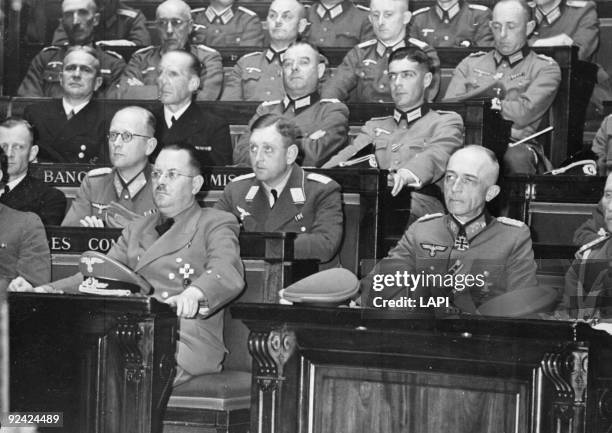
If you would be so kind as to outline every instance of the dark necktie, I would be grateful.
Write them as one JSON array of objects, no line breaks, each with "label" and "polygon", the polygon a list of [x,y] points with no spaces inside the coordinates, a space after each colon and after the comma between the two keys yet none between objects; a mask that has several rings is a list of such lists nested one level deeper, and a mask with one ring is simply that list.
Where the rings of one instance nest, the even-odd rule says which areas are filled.
[{"label": "dark necktie", "polygon": [[174,219],[173,218],[169,218],[164,221],[155,227],[155,229],[158,233],[160,237],[171,228],[174,223]]},{"label": "dark necktie", "polygon": [[271,194],[273,198],[273,203],[272,207],[275,204],[278,198],[278,194],[277,190],[273,189],[271,189]]},{"label": "dark necktie", "polygon": [[10,187],[9,189],[8,185],[5,185],[3,189],[3,193],[2,196],[3,196],[10,192]]},{"label": "dark necktie", "polygon": [[173,127],[177,120],[173,115],[171,118],[171,123],[170,127]]},{"label": "dark necktie", "polygon": [[71,110],[67,115],[67,120],[71,120],[74,116],[75,114],[74,110]]}]

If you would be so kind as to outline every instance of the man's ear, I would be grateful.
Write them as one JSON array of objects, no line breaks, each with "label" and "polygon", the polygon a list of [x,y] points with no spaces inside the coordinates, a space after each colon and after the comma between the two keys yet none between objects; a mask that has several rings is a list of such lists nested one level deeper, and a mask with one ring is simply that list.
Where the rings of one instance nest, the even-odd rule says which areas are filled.
[{"label": "man's ear", "polygon": [[100,88],[103,83],[103,79],[101,76],[97,76],[95,79],[94,86],[94,92],[98,90]]},{"label": "man's ear", "polygon": [[485,199],[488,202],[495,198],[500,192],[500,187],[497,185],[491,185],[493,186],[489,186],[486,192]]},{"label": "man's ear", "polygon": [[194,93],[200,89],[200,78],[194,75],[189,79],[188,86],[190,92]]},{"label": "man's ear", "polygon": [[322,78],[325,72],[326,67],[325,63],[321,62],[317,65],[318,76],[319,80]]},{"label": "man's ear", "polygon": [[426,72],[424,76],[424,88],[427,89],[431,84],[433,80],[433,73],[429,72]]},{"label": "man's ear", "polygon": [[152,137],[147,140],[147,146],[145,152],[146,155],[148,156],[152,154],[156,147],[158,142],[157,143],[157,139],[154,137]]},{"label": "man's ear", "polygon": [[289,165],[293,164],[296,160],[298,156],[299,152],[299,149],[297,145],[293,144],[288,147],[287,151],[286,160],[288,165]]},{"label": "man's ear", "polygon": [[532,34],[535,29],[536,24],[535,20],[531,20],[527,22],[526,29],[526,35],[528,36]]},{"label": "man's ear", "polygon": [[36,158],[38,154],[39,150],[39,146],[37,145],[32,145],[30,148],[28,160],[29,162],[33,162]]},{"label": "man's ear", "polygon": [[306,18],[301,18],[298,22],[298,35],[301,35],[307,28],[310,24]]},{"label": "man's ear", "polygon": [[98,12],[94,14],[93,21],[94,27],[98,26],[100,22],[100,13]]},{"label": "man's ear", "polygon": [[198,175],[193,178],[192,179],[192,192],[194,195],[198,193],[201,189],[204,183],[204,179],[202,175]]},{"label": "man's ear", "polygon": [[409,11],[405,11],[403,15],[403,22],[405,25],[409,23],[412,17],[412,13]]}]

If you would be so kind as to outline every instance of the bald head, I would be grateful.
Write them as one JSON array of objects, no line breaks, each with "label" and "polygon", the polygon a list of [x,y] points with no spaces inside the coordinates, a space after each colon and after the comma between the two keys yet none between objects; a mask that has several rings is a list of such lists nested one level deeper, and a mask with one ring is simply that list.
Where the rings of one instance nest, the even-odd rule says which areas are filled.
[{"label": "bald head", "polygon": [[137,128],[139,132],[145,135],[153,136],[155,132],[156,119],[152,113],[144,108],[137,106],[128,106],[117,111],[113,117],[113,120],[118,119],[125,119],[133,124],[135,128]]},{"label": "bald head", "polygon": [[163,53],[172,50],[183,49],[186,47],[188,40],[193,28],[193,24],[191,18],[191,10],[188,4],[181,0],[166,0],[157,7],[156,14],[156,24],[160,37],[160,45]]},{"label": "bald head", "polygon": [[160,4],[156,10],[156,18],[160,18],[160,14],[163,16],[170,14],[172,16],[179,17],[187,20],[191,20],[191,9],[187,3],[181,0],[166,0]]}]

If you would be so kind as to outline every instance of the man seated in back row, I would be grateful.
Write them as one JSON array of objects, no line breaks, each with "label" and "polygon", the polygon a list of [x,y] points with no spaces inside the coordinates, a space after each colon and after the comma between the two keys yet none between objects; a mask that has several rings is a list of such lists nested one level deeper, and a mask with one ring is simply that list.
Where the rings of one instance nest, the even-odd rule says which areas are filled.
[{"label": "man seated in back row", "polygon": [[147,160],[154,150],[158,141],[154,138],[155,118],[149,111],[135,105],[119,110],[113,117],[108,134],[109,155],[113,168],[104,167],[91,170],[84,178],[67,214],[62,223],[63,226],[108,227],[124,228],[130,221],[139,217],[157,213],[153,198],[151,175],[151,168]]},{"label": "man seated in back row", "polygon": [[[323,77],[325,70],[324,58],[310,44],[303,42],[297,42],[286,50],[283,61],[283,82],[286,95],[282,100],[266,101],[259,106],[250,124],[263,115],[269,113],[281,114],[286,117],[293,119],[303,134],[302,145],[303,157],[302,166],[319,167],[333,155],[347,144],[348,118],[349,112],[346,105],[335,99],[321,99],[318,92],[319,80]],[[244,134],[240,139],[234,150],[234,163],[249,164],[249,134]]]},{"label": "man seated in back row", "polygon": [[196,31],[194,38],[194,43],[201,43],[211,46],[262,46],[264,39],[262,24],[257,14],[248,8],[241,6],[236,6],[235,0],[210,0],[208,7],[197,8],[192,10],[192,14]]},{"label": "man seated in back row", "polygon": [[298,234],[295,245],[295,257],[301,259],[319,259],[322,263],[329,262],[335,256],[342,238],[343,222],[340,186],[334,181],[326,176],[313,173],[307,174],[296,162],[299,153],[300,131],[294,121],[277,114],[268,113],[256,119],[252,124],[249,142],[249,155],[253,173],[234,178],[226,187],[222,196],[215,205],[216,208],[233,213],[239,220],[245,231],[271,231],[294,232]]},{"label": "man seated in back row", "polygon": [[311,4],[308,10],[308,26],[305,37],[308,42],[317,47],[353,47],[359,43],[368,41],[374,37],[372,26],[368,16],[369,8],[359,4],[354,4],[352,0],[317,0]]},{"label": "man seated in back row", "polygon": [[389,79],[395,107],[393,116],[376,117],[365,123],[361,132],[350,145],[331,158],[322,168],[330,168],[344,164],[362,149],[372,144],[374,148],[368,153],[375,153],[377,167],[391,171],[394,185],[392,192],[395,196],[405,185],[417,189],[412,195],[410,218],[411,222],[428,213],[442,212],[445,208],[439,199],[442,195],[440,189],[448,159],[452,153],[463,145],[463,121],[457,113],[431,110],[425,101],[425,95],[433,77],[431,61],[425,52],[415,47],[406,47],[395,50],[389,57]]}]

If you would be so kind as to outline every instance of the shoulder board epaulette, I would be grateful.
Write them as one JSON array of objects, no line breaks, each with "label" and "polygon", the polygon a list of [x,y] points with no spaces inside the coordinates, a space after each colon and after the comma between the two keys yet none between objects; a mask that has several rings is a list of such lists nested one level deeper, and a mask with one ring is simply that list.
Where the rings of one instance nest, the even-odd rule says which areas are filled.
[{"label": "shoulder board epaulette", "polygon": [[117,9],[117,14],[127,16],[131,18],[136,18],[138,14],[138,12],[134,10],[125,9],[121,8],[122,9]]},{"label": "shoulder board epaulette", "polygon": [[110,50],[104,50],[104,52],[112,56],[117,58],[118,59],[123,60],[123,57],[118,53],[114,51]]},{"label": "shoulder board epaulette", "polygon": [[585,7],[588,3],[587,1],[581,0],[567,0],[566,2],[567,6],[579,8]]},{"label": "shoulder board epaulette", "polygon": [[411,44],[416,46],[421,49],[424,49],[428,47],[428,44],[425,42],[418,39],[413,38],[409,38],[408,41]]},{"label": "shoulder board epaulette", "polygon": [[326,184],[333,180],[332,179],[324,175],[316,173],[309,173],[306,177],[307,179],[319,182],[319,183]]},{"label": "shoulder board epaulette", "polygon": [[468,55],[468,57],[479,57],[484,55],[487,53],[484,51],[477,51],[479,52],[475,52]]},{"label": "shoulder board epaulette", "polygon": [[551,57],[547,56],[543,54],[537,54],[537,57],[541,59],[546,61],[551,64],[557,62]]},{"label": "shoulder board epaulette", "polygon": [[206,7],[200,7],[202,8],[197,8],[191,9],[191,13],[194,14],[192,13],[197,13],[202,12],[206,10]]},{"label": "shoulder board epaulette", "polygon": [[41,52],[44,52],[54,50],[60,50],[61,48],[61,47],[54,45],[50,46],[49,46],[42,49]]},{"label": "shoulder board epaulette", "polygon": [[247,174],[241,175],[233,178],[230,182],[234,182],[249,179],[255,177],[255,173],[249,173]]},{"label": "shoulder board epaulette", "polygon": [[99,167],[101,168],[96,168],[89,171],[88,170],[87,176],[90,177],[95,177],[104,175],[108,174],[112,172],[112,168],[108,167]]},{"label": "shoulder board epaulette", "polygon": [[414,11],[412,14],[413,16],[426,12],[430,10],[430,9],[429,5],[428,7],[424,7]]},{"label": "shoulder board epaulette", "polygon": [[390,116],[386,116],[372,117],[369,121],[385,120],[391,118],[392,116],[388,115]]},{"label": "shoulder board epaulette", "polygon": [[357,47],[362,48],[364,48],[373,45],[377,43],[377,41],[376,39],[372,39],[361,43],[357,45]]},{"label": "shoulder board epaulette", "polygon": [[207,46],[203,44],[198,44],[194,46],[200,49],[205,51],[214,53],[218,53],[219,52],[215,49]]},{"label": "shoulder board epaulette", "polygon": [[262,51],[256,51],[254,52],[248,53],[242,56],[242,58],[246,58],[254,55],[261,55],[262,53]]},{"label": "shoulder board epaulette", "polygon": [[610,238],[611,234],[609,233],[605,233],[604,235],[597,238],[580,247],[576,253],[577,254],[579,254],[603,242]]},{"label": "shoulder board epaulette", "polygon": [[430,220],[444,216],[444,214],[442,213],[434,213],[432,214],[427,214],[417,219],[416,222],[422,222]]},{"label": "shoulder board epaulette", "polygon": [[206,29],[207,27],[205,25],[193,23],[193,28],[197,30],[198,29]]},{"label": "shoulder board epaulette", "polygon": [[488,7],[480,4],[468,4],[468,6],[470,9],[484,11],[488,11],[489,9]]},{"label": "shoulder board epaulette", "polygon": [[281,100],[274,100],[270,101],[265,101],[261,103],[261,106],[265,106],[276,105],[281,103]]},{"label": "shoulder board epaulette", "polygon": [[324,98],[320,99],[320,102],[339,103],[342,102],[339,99],[335,98]]},{"label": "shoulder board epaulette", "polygon": [[257,16],[257,13],[249,9],[242,6],[238,6],[238,8],[236,9],[240,10],[245,13],[251,16]]},{"label": "shoulder board epaulette", "polygon": [[155,46],[151,45],[137,50],[133,53],[136,54],[143,53],[151,50],[155,48]]},{"label": "shoulder board epaulette", "polygon": [[367,12],[370,12],[370,8],[360,4],[355,5],[356,7],[357,8]]},{"label": "shoulder board epaulette", "polygon": [[506,217],[497,217],[496,219],[503,224],[516,227],[522,227],[526,225],[521,221],[514,219]]}]

